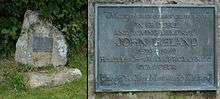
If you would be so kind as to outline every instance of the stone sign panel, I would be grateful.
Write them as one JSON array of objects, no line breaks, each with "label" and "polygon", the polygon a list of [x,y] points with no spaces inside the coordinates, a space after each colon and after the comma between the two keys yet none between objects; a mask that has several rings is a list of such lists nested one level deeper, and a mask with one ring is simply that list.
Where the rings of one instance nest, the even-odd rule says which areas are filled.
[{"label": "stone sign panel", "polygon": [[117,91],[164,91],[171,90],[169,91],[184,90],[216,90],[215,59],[215,7],[211,6],[152,6],[126,5],[96,5],[95,11],[96,15],[95,20],[96,24],[95,28],[96,66],[96,92],[104,92],[108,91],[112,92]]}]

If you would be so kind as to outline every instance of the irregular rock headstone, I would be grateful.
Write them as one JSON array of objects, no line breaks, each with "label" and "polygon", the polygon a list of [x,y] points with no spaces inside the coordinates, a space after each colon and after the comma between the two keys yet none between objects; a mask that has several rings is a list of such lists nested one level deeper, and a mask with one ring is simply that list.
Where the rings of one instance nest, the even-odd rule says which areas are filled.
[{"label": "irregular rock headstone", "polygon": [[16,52],[15,57],[16,61],[21,63],[34,65],[36,67],[41,67],[46,66],[51,64],[55,66],[64,65],[66,64],[67,58],[66,60],[67,51],[67,47],[65,39],[61,32],[55,27],[51,24],[40,20],[37,12],[28,10],[25,14],[23,23],[21,36],[19,38],[16,45]]},{"label": "irregular rock headstone", "polygon": [[53,73],[45,73],[47,72],[41,70],[41,71],[30,72],[27,74],[28,82],[27,84],[32,88],[44,86],[54,86],[64,84],[68,82],[72,81],[81,77],[81,71],[77,69],[68,68],[64,67],[67,61],[67,47],[65,39],[62,33],[55,27],[51,24],[43,21],[39,19],[38,14],[37,12],[28,10],[25,14],[23,23],[21,36],[19,38],[16,44],[16,48],[15,59],[16,61],[24,64],[28,64],[35,67],[35,68],[48,66],[49,65],[54,65],[56,69],[58,68],[62,68]]}]

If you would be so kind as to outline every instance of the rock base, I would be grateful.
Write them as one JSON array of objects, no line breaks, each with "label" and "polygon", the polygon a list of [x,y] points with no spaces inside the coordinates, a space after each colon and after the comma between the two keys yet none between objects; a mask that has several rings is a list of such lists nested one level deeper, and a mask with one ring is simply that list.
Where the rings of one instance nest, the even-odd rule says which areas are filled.
[{"label": "rock base", "polygon": [[64,84],[80,78],[82,75],[81,71],[78,69],[69,68],[65,68],[59,71],[54,72],[56,73],[49,73],[51,74],[47,73],[35,72],[30,72],[26,75],[28,75],[28,79],[29,79],[27,84],[29,84],[27,85],[31,87],[29,88],[33,88],[47,86],[56,86]]}]

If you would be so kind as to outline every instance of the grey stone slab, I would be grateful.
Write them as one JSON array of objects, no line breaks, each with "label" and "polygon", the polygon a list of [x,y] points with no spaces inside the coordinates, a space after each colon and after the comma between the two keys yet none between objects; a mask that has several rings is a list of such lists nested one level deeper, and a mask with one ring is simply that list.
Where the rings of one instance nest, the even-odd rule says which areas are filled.
[{"label": "grey stone slab", "polygon": [[80,70],[76,68],[70,68],[62,67],[58,69],[52,73],[45,72],[41,71],[37,72],[28,72],[27,75],[28,80],[27,85],[31,88],[35,88],[39,87],[48,86],[52,87],[53,86],[57,86],[65,84],[73,81],[76,80],[80,79],[82,76],[82,74]]},{"label": "grey stone slab", "polygon": [[99,92],[132,91],[165,91],[170,90],[174,91],[183,90],[216,90],[215,59],[215,18],[215,7],[211,6],[159,6],[155,5],[151,6],[129,5],[96,5],[95,13],[96,12],[95,36],[96,77],[96,91]]}]

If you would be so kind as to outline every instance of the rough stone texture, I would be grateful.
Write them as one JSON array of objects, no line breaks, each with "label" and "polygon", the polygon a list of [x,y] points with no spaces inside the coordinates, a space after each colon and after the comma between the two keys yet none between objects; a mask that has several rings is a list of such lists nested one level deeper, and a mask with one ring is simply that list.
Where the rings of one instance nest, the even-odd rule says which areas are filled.
[{"label": "rough stone texture", "polygon": [[[16,52],[15,57],[16,61],[25,64],[30,64],[35,66],[36,67],[40,67],[45,66],[51,64],[55,66],[64,65],[66,64],[67,58],[66,59],[67,51],[67,47],[65,39],[61,32],[55,27],[51,24],[47,22],[44,22],[38,18],[38,13],[34,11],[29,10],[25,12],[21,34],[16,44]],[[35,38],[52,38],[52,50],[44,51],[35,51],[33,50],[34,44],[33,39]],[[43,43],[37,45],[47,46],[46,41],[40,41]]]},{"label": "rough stone texture", "polygon": [[208,92],[210,93],[202,92],[139,92],[133,93],[129,92],[131,93],[116,93],[112,94],[108,93],[98,94],[98,96],[96,96],[96,99],[215,99],[215,98],[217,99],[214,92]]},{"label": "rough stone texture", "polygon": [[72,80],[80,78],[82,75],[81,71],[78,69],[71,69],[73,68],[69,69],[67,69],[67,68],[59,72],[54,75],[52,81],[53,85],[59,85],[69,82],[73,81]]},{"label": "rough stone texture", "polygon": [[29,73],[28,76],[29,80],[28,81],[28,85],[33,88],[42,86],[46,86],[50,85],[51,81],[51,79],[48,74],[44,73],[32,72],[34,73]]},{"label": "rough stone texture", "polygon": [[82,75],[81,71],[78,69],[68,68],[70,69],[66,68],[65,68],[60,71],[58,71],[54,73],[48,74],[48,73],[32,72],[28,73],[28,85],[32,88],[40,87],[45,86],[56,86],[64,84],[80,78]]},{"label": "rough stone texture", "polygon": [[[95,27],[94,14],[94,4],[97,3],[106,3],[110,4],[114,3],[125,4],[173,4],[177,3],[177,5],[179,4],[190,5],[209,4],[214,4],[219,6],[220,4],[220,0],[216,1],[210,0],[88,0],[88,98],[91,99],[220,99],[220,93],[219,88],[217,91],[213,92],[206,91],[202,92],[199,91],[195,92],[196,91],[191,92],[187,91],[183,92],[137,92],[127,92],[103,93],[95,93],[95,54],[94,47],[95,49],[94,40],[94,36],[95,32],[94,31]],[[220,13],[218,16],[218,30],[218,34],[220,29]],[[219,50],[216,54],[220,57],[220,52]],[[218,58],[218,63],[216,64],[220,64],[220,58]],[[219,65],[218,66],[218,70],[219,72],[220,70]],[[219,34],[218,35],[218,41],[219,43]],[[220,78],[218,75],[218,79],[220,79]],[[217,45],[220,46],[220,43]],[[217,74],[220,75],[219,73]],[[220,84],[219,82],[218,85]]]}]

